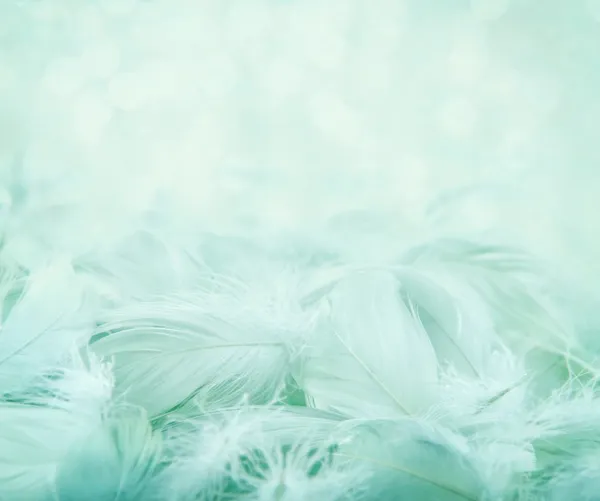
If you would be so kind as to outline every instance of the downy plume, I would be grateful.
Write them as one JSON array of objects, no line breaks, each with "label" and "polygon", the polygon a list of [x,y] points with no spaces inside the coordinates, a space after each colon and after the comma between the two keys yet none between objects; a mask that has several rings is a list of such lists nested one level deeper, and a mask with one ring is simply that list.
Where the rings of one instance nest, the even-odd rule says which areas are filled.
[{"label": "downy plume", "polygon": [[342,417],[301,407],[266,406],[262,407],[244,405],[235,409],[211,412],[194,418],[173,418],[163,426],[166,454],[170,463],[157,477],[157,500],[169,496],[176,501],[226,499],[307,499],[307,495],[322,495],[324,499],[347,499],[342,496],[358,484],[357,471],[331,469],[332,451],[337,443],[336,431],[342,421]]},{"label": "downy plume", "polygon": [[85,438],[101,425],[105,412],[110,408],[113,382],[110,368],[93,357],[82,356],[76,352],[55,372],[41,378],[25,390],[0,400],[0,499],[51,499],[58,468],[72,446]]},{"label": "downy plume", "polygon": [[93,316],[85,300],[82,285],[69,263],[58,262],[46,268],[21,277],[9,278],[3,286],[5,292],[1,299],[3,303],[3,318],[0,327],[0,394],[14,391],[29,383],[31,379],[56,366],[73,348],[87,343],[93,323]]},{"label": "downy plume", "polygon": [[108,313],[100,330],[91,345],[95,353],[114,362],[117,390],[127,401],[143,406],[153,418],[189,404],[208,410],[233,405],[246,395],[252,403],[268,403],[282,391],[303,338],[313,325],[313,317],[301,309],[293,291],[285,289],[286,279],[273,290],[268,284],[246,284],[238,279],[207,278],[194,289],[133,303]]},{"label": "downy plume", "polygon": [[[323,300],[324,310],[319,327],[311,337],[303,354],[302,365],[295,377],[313,407],[339,412],[351,417],[395,417],[414,414],[427,408],[435,401],[438,389],[438,368],[435,353],[426,332],[398,295],[399,284],[392,274],[374,271],[356,272],[341,280]],[[419,386],[414,384],[418,376]]]}]

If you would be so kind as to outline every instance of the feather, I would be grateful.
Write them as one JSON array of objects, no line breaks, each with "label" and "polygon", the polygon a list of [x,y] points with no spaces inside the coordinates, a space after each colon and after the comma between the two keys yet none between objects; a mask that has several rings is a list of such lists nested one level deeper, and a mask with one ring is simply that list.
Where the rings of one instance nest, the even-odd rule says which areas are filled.
[{"label": "feather", "polygon": [[567,486],[577,486],[580,481],[585,484],[588,494],[582,494],[582,499],[595,499],[584,497],[590,495],[589,486],[595,484],[586,465],[593,464],[599,450],[600,437],[598,433],[597,423],[600,418],[600,400],[594,383],[584,383],[574,379],[543,401],[528,401],[526,405],[516,406],[509,411],[497,412],[491,415],[487,423],[480,425],[473,436],[473,442],[481,452],[481,467],[485,474],[488,485],[493,485],[501,475],[508,479],[505,484],[511,485],[518,500],[529,501],[541,499],[558,500],[558,493],[564,494]]},{"label": "feather", "polygon": [[481,430],[479,435],[489,437],[489,441],[510,441],[514,443],[530,443],[535,448],[538,468],[544,468],[565,457],[570,458],[577,457],[595,449],[600,441],[600,432],[595,425],[600,417],[600,399],[595,384],[581,384],[574,380],[553,393],[551,397],[536,404],[518,409],[500,422]]},{"label": "feather", "polygon": [[308,397],[311,404],[317,408],[339,412],[352,417],[395,417],[417,413],[427,408],[436,399],[438,370],[436,356],[426,333],[399,298],[397,281],[392,274],[374,271],[354,274],[340,281],[326,298],[331,308],[321,326],[312,337],[303,355],[302,366],[295,378]]},{"label": "feather", "polygon": [[56,470],[72,445],[83,439],[94,429],[100,425],[104,411],[109,407],[112,390],[112,379],[109,368],[92,358],[86,360],[75,354],[67,365],[51,377],[44,378],[38,384],[11,401],[5,399],[0,401],[0,499],[48,499],[51,493]]},{"label": "feather", "polygon": [[26,384],[32,378],[51,368],[74,347],[86,343],[92,324],[92,318],[84,303],[83,291],[70,265],[63,263],[56,264],[27,277],[22,295],[10,310],[0,329],[0,393],[13,391]]},{"label": "feather", "polygon": [[251,287],[237,281],[227,283],[148,301],[134,303],[112,313],[102,328],[107,334],[94,340],[91,347],[99,356],[114,359],[117,389],[128,401],[143,406],[154,418],[191,402],[206,409],[234,405],[248,398],[255,403],[271,402],[282,390],[289,373],[297,338],[302,338],[304,332],[312,327],[312,320],[293,300],[275,296],[268,287]]},{"label": "feather", "polygon": [[400,294],[426,332],[435,351],[439,366],[440,394],[429,414],[445,420],[448,425],[464,426],[482,418],[476,415],[492,404],[497,412],[499,406],[506,409],[514,405],[520,405],[525,397],[525,386],[526,371],[520,359],[508,348],[495,328],[492,317],[486,308],[473,301],[466,301],[465,294],[455,295],[427,275],[408,267],[393,269],[401,285]]},{"label": "feather", "polygon": [[168,495],[173,501],[228,499],[262,499],[299,500],[316,491],[325,497],[319,499],[337,499],[353,481],[351,476],[345,475],[345,486],[334,472],[325,480],[314,481],[318,469],[332,439],[332,435],[341,421],[339,416],[304,408],[280,407],[244,407],[237,409],[213,412],[191,419],[182,420],[175,417],[164,428],[166,457],[171,458],[170,463],[156,478],[157,491],[156,498],[161,499]]},{"label": "feather", "polygon": [[576,371],[582,369],[595,376],[594,360],[586,351],[567,315],[554,299],[550,289],[558,285],[544,268],[527,254],[513,249],[458,240],[441,240],[413,249],[404,256],[403,262],[436,282],[462,303],[461,309],[475,309],[485,312],[491,320],[495,331],[505,345],[524,361],[526,370],[539,384],[538,393],[547,394],[552,388],[565,382],[569,376],[569,367]]},{"label": "feather", "polygon": [[473,454],[464,438],[443,429],[420,422],[407,419],[399,420],[373,420],[349,424],[353,439],[341,444],[334,453],[335,458],[343,463],[350,463],[369,475],[367,500],[391,501],[400,498],[424,501],[478,501],[489,494],[473,461],[478,458]]},{"label": "feather", "polygon": [[127,406],[112,410],[99,426],[79,442],[73,445],[62,459],[57,470],[54,491],[57,499],[61,501],[78,501],[83,498],[98,501],[133,501],[148,497],[147,489],[160,461],[161,447],[160,435],[153,432],[149,424],[146,414],[142,409]]},{"label": "feather", "polygon": [[[490,246],[460,240],[437,241],[413,249],[403,258],[403,262],[438,278],[439,282],[455,289],[461,286],[470,285],[492,310],[496,326],[506,335],[522,334],[522,327],[536,328],[536,333],[544,338],[547,343],[556,348],[565,348],[567,339],[563,335],[559,319],[556,315],[558,310],[552,311],[547,308],[543,291],[547,279],[540,267],[527,255],[512,249]],[[529,339],[519,339],[526,344]]]},{"label": "feather", "polygon": [[488,365],[489,357],[492,352],[503,348],[486,311],[465,308],[463,302],[426,275],[417,272],[408,268],[395,270],[401,287],[399,291],[424,328],[435,350],[440,366],[450,366],[460,373],[473,378],[481,378]]},{"label": "feather", "polygon": [[446,431],[411,420],[343,420],[338,416],[307,409],[279,408],[246,408],[210,414],[191,421],[172,422],[166,446],[174,459],[156,479],[159,490],[157,500],[167,491],[174,501],[224,499],[297,501],[314,498],[329,500],[395,500],[401,495],[408,499],[467,501],[482,499],[487,490],[472,462],[476,458],[463,438]]},{"label": "feather", "polygon": [[539,478],[538,483],[532,488],[528,488],[521,492],[520,501],[533,501],[539,499],[551,501],[561,501],[567,499],[573,499],[572,494],[576,493],[578,501],[598,501],[600,490],[600,450],[595,450],[579,457],[570,458],[564,461],[559,468],[548,472]]}]

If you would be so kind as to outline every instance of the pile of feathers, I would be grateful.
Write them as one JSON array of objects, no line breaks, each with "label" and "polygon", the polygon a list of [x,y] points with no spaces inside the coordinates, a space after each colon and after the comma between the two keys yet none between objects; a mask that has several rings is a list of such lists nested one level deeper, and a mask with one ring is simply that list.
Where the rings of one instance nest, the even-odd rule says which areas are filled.
[{"label": "pile of feathers", "polygon": [[600,501],[600,355],[596,210],[600,185],[597,166],[598,85],[598,2],[507,0],[355,0],[349,1],[205,0],[0,0],[0,501]]},{"label": "pile of feathers", "polygon": [[600,396],[596,387],[599,352],[592,303],[581,298],[570,282],[523,252],[496,243],[445,237],[410,245],[379,265],[348,258],[335,245],[287,236],[256,238],[204,233],[175,246],[159,231],[149,228],[137,231],[109,249],[97,249],[73,259],[51,259],[35,270],[3,259],[0,357],[0,500],[63,501],[305,501],[534,501],[597,500],[600,492]]}]

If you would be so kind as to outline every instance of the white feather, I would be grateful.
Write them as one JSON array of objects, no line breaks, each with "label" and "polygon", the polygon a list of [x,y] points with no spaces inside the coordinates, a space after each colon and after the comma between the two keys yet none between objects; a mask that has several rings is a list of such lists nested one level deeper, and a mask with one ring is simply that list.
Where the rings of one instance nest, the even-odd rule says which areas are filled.
[{"label": "white feather", "polygon": [[376,420],[349,424],[353,439],[340,446],[334,454],[341,463],[349,463],[369,474],[368,487],[368,500],[392,501],[401,497],[422,501],[478,501],[490,494],[481,479],[476,464],[479,458],[473,452],[464,438],[438,427],[407,419],[400,420]]},{"label": "white feather", "polygon": [[109,408],[112,391],[112,379],[108,368],[93,359],[85,361],[75,354],[68,366],[52,377],[41,380],[39,384],[11,401],[5,399],[0,402],[0,499],[43,499],[51,493],[57,469],[71,446],[82,440],[101,424],[104,411]]},{"label": "white feather", "polygon": [[425,410],[435,401],[438,389],[438,370],[435,352],[425,331],[406,306],[400,301],[399,292],[400,285],[392,274],[374,271],[353,274],[338,283],[327,298],[331,307],[319,330],[310,338],[308,347],[303,354],[302,366],[295,378],[306,393],[312,405],[318,408],[340,412],[352,417],[394,417],[413,414]]},{"label": "white feather", "polygon": [[312,326],[312,318],[301,310],[297,302],[287,299],[285,288],[281,289],[282,295],[278,296],[268,286],[252,287],[238,281],[231,281],[223,285],[218,282],[211,287],[134,304],[112,313],[102,329],[109,334],[95,340],[92,345],[95,352],[104,357],[114,359],[118,391],[130,402],[143,406],[153,417],[190,402],[205,409],[234,405],[247,398],[256,403],[266,403],[276,398],[281,391],[288,375],[298,342]]},{"label": "white feather", "polygon": [[[288,480],[292,482],[292,489],[286,488],[283,499],[306,499],[307,485],[312,486],[306,470],[320,458],[319,451],[325,452],[340,421],[340,417],[304,408],[268,407],[250,407],[246,406],[238,409],[211,413],[192,419],[179,420],[174,417],[164,430],[167,457],[171,458],[170,464],[156,479],[158,498],[169,495],[174,501],[207,500],[239,494],[241,499],[263,499],[270,493],[282,491],[281,482],[288,488]],[[298,461],[289,463],[283,458],[285,447],[295,443],[297,454],[289,455]],[[338,495],[340,484],[329,479],[329,495]],[[315,482],[322,487],[325,482]]]},{"label": "white feather", "polygon": [[[490,405],[494,405],[495,410],[521,404],[526,397],[527,377],[523,361],[508,348],[495,327],[493,316],[485,306],[477,301],[476,291],[468,289],[458,291],[444,288],[443,282],[439,284],[426,273],[405,266],[394,270],[402,286],[401,294],[416,318],[423,326],[434,348],[439,366],[440,393],[438,399],[431,410],[431,414],[444,419],[446,423],[461,426],[482,419],[477,414]],[[469,301],[470,296],[475,296],[475,300]]]},{"label": "white feather", "polygon": [[[587,353],[570,320],[552,294],[552,287],[560,286],[541,265],[528,255],[513,249],[461,240],[443,240],[415,248],[404,257],[404,261],[445,288],[451,295],[461,303],[461,308],[485,312],[502,342],[524,361],[526,370],[532,379],[539,376],[540,392],[546,392],[554,386],[565,381],[568,374],[565,370],[565,358],[574,369],[580,367],[594,375],[598,372],[594,367],[594,358]],[[542,380],[551,378],[551,383],[544,385]]]},{"label": "white feather", "polygon": [[79,501],[83,498],[98,501],[134,501],[149,496],[150,482],[158,468],[161,457],[161,443],[160,436],[152,431],[146,414],[142,409],[126,406],[112,411],[96,429],[92,429],[89,435],[73,445],[62,459],[57,470],[54,491],[57,501]]},{"label": "white feather", "polygon": [[24,289],[19,300],[10,310],[6,319],[0,327],[0,393],[13,391],[24,385],[32,378],[51,368],[74,347],[87,342],[92,325],[91,312],[86,309],[82,288],[70,265],[65,263],[58,263],[27,277]]}]

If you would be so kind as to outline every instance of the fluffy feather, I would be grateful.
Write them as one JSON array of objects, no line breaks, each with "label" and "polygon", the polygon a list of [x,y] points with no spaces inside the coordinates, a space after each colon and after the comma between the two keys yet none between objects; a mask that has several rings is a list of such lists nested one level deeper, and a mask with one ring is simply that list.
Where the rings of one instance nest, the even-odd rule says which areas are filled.
[{"label": "fluffy feather", "polygon": [[400,493],[410,499],[463,501],[480,499],[489,492],[472,462],[478,459],[464,438],[440,428],[410,420],[344,420],[339,416],[302,409],[276,408],[248,408],[216,414],[210,414],[193,421],[171,422],[167,447],[175,460],[158,477],[159,485],[178,501],[192,499],[303,500],[316,496],[328,500],[395,500]]},{"label": "fluffy feather", "polygon": [[597,501],[599,497],[600,363],[596,204],[598,189],[596,148],[580,147],[597,136],[597,33],[591,18],[600,19],[596,0],[582,2],[377,0],[333,1],[4,0],[0,2],[0,501]]},{"label": "fluffy feather", "polygon": [[349,462],[369,475],[367,500],[396,500],[399,493],[408,499],[417,499],[425,501],[477,501],[489,494],[472,461],[478,459],[476,456],[470,457],[471,453],[467,441],[459,435],[414,421],[406,419],[390,421],[375,420],[360,423],[352,428],[353,440],[341,445],[333,455],[343,462]]},{"label": "fluffy feather", "polygon": [[[333,443],[333,433],[340,422],[341,417],[303,408],[269,407],[246,407],[234,410],[209,413],[193,419],[175,419],[165,426],[164,431],[167,456],[171,458],[170,464],[157,478],[157,500],[169,496],[178,501],[240,498],[245,499],[269,499],[268,492],[276,499],[305,499],[313,487],[311,471],[327,453],[328,445]],[[346,489],[349,485],[340,484],[338,475],[336,483],[332,477],[326,482],[317,482],[322,495],[337,499],[340,495],[340,485]],[[354,484],[351,476],[346,475],[347,484]]]},{"label": "fluffy feather", "polygon": [[96,337],[92,344],[93,350],[102,357],[114,360],[117,389],[129,401],[142,406],[154,417],[190,402],[205,409],[234,405],[246,398],[255,403],[267,403],[277,397],[282,391],[298,346],[297,339],[312,327],[312,318],[284,297],[270,296],[273,291],[262,287],[254,288],[234,279],[223,283],[217,282],[189,292],[137,303],[110,313],[107,321],[102,327],[103,334]]},{"label": "fluffy feather", "polygon": [[150,482],[158,469],[161,456],[161,437],[151,429],[146,413],[142,409],[126,406],[114,410],[103,419],[100,425],[81,440],[73,445],[62,459],[57,470],[53,491],[56,499],[63,501],[77,501],[83,497],[100,501],[134,501],[148,498]]},{"label": "fluffy feather", "polygon": [[112,378],[109,368],[94,359],[86,360],[75,354],[68,363],[53,374],[41,379],[38,383],[10,399],[6,398],[0,400],[0,499],[51,499],[57,469],[73,445],[86,438],[90,433],[101,425],[104,414],[111,404]]},{"label": "fluffy feather", "polygon": [[16,303],[9,296],[14,293],[14,289],[18,284],[8,284],[3,302],[7,316],[0,327],[0,393],[15,391],[46,370],[51,369],[74,347],[87,343],[93,320],[92,313],[85,303],[83,289],[69,263],[57,263],[52,266],[31,274],[26,278],[16,280],[24,282],[23,289]]},{"label": "fluffy feather", "polygon": [[[306,393],[312,405],[318,408],[340,412],[352,417],[392,417],[413,414],[427,408],[435,400],[437,391],[437,360],[427,334],[398,296],[399,284],[392,275],[381,272],[365,272],[352,275],[340,281],[326,298],[330,308],[320,329],[315,332],[304,355],[301,369],[295,378]],[[414,385],[415,373],[419,373],[419,388]]]},{"label": "fluffy feather", "polygon": [[568,379],[570,371],[576,373],[583,370],[595,376],[594,358],[589,355],[580,336],[562,307],[554,299],[552,289],[562,285],[558,279],[552,279],[551,275],[528,255],[515,249],[466,241],[443,240],[416,248],[406,254],[403,260],[444,287],[460,305],[462,311],[480,311],[500,338],[501,344],[509,348],[523,363],[529,379],[535,379],[538,385],[537,391],[544,395]]}]

